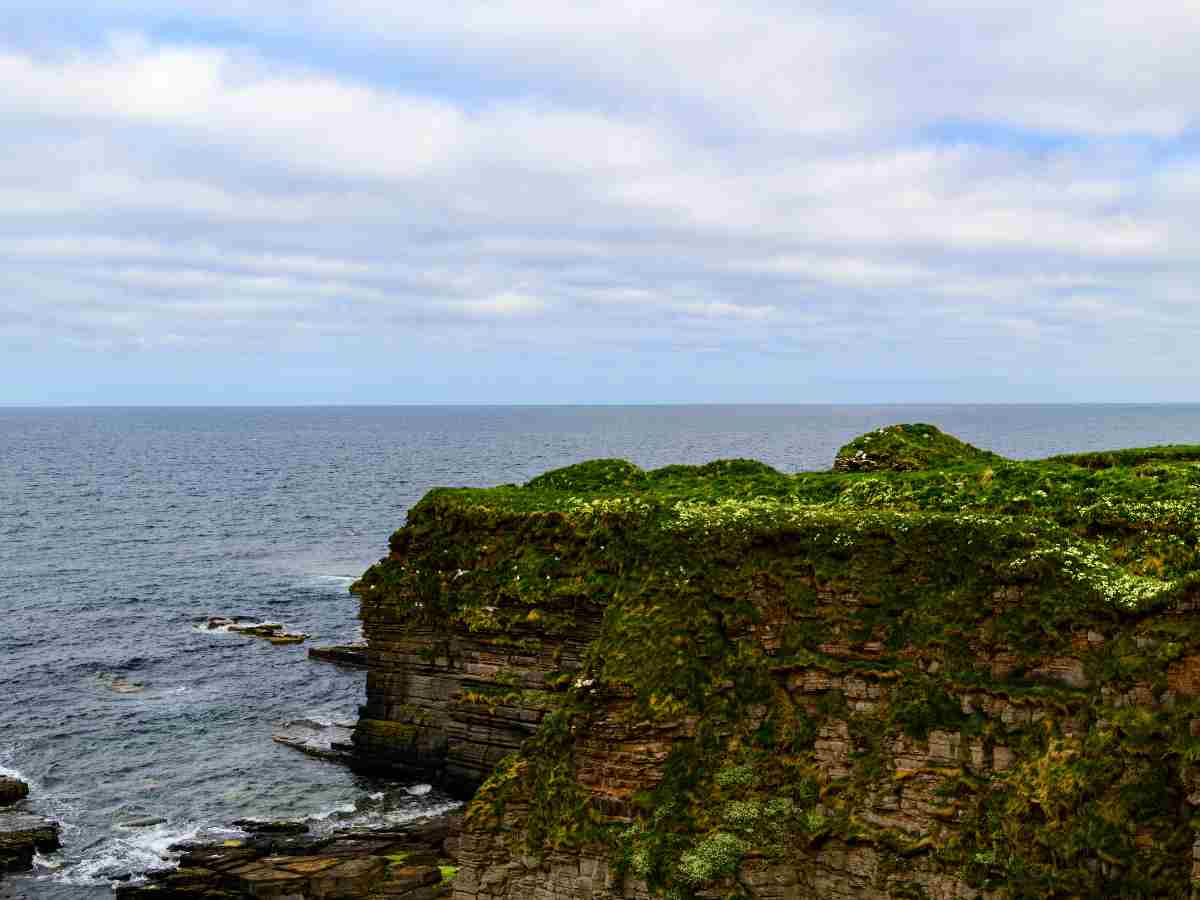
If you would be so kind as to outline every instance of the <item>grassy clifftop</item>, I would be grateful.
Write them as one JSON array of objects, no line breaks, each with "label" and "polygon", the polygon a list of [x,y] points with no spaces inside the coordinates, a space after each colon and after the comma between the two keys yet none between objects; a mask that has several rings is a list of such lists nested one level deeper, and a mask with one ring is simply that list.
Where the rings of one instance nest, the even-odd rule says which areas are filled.
[{"label": "grassy clifftop", "polygon": [[[498,634],[517,651],[530,636],[570,635],[583,611],[602,622],[580,670],[553,676],[554,708],[525,749],[501,765],[473,802],[470,827],[505,834],[515,853],[584,846],[605,846],[612,865],[665,896],[754,896],[748,865],[811,866],[829,846],[872,853],[881,896],[921,896],[938,877],[996,896],[1189,896],[1195,764],[1200,756],[1200,623],[1196,616],[1200,563],[1200,447],[1156,448],[1028,462],[1007,461],[924,426],[895,426],[847,444],[832,472],[785,474],[747,459],[645,471],[620,460],[599,460],[547,473],[522,486],[431,491],[391,540],[392,553],[355,584],[366,616],[453,633]],[[600,731],[670,751],[642,777],[616,777],[587,737]],[[495,702],[518,702],[514,686]]]}]

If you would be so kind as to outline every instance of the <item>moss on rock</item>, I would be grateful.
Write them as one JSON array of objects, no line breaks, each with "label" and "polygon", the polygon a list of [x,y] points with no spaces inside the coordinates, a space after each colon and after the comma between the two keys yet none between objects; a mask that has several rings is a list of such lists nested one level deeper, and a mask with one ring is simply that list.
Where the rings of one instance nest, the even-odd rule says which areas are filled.
[{"label": "moss on rock", "polygon": [[[447,642],[457,635],[492,635],[512,645],[570,639],[583,621],[598,622],[579,668],[536,696],[541,726],[520,751],[502,762],[471,804],[467,828],[507,844],[515,856],[600,846],[613,867],[663,896],[742,896],[747,870],[829,871],[833,860],[869,848],[872,883],[861,896],[1188,897],[1192,869],[1193,799],[1200,782],[1200,487],[1200,448],[1143,451],[1101,467],[1067,459],[1009,462],[926,426],[897,426],[847,444],[838,459],[871,460],[793,476],[743,460],[647,471],[611,459],[548,473],[522,486],[432,491],[391,539],[392,553],[355,584],[366,619]],[[479,716],[495,705],[523,704],[527,688],[499,683],[461,698]],[[391,727],[373,720],[359,726],[385,737]],[[398,726],[396,741],[413,740],[409,726]]]},{"label": "moss on rock", "polygon": [[927,424],[901,424],[884,427],[860,436],[844,446],[837,452],[833,468],[838,471],[911,471],[983,462],[999,462],[1002,458],[991,452],[982,450],[943,432],[935,426]]}]

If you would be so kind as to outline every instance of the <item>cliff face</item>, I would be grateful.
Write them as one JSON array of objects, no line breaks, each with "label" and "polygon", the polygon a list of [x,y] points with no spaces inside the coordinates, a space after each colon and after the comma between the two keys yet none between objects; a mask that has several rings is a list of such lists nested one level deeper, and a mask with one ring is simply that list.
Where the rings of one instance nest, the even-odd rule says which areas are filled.
[{"label": "cliff face", "polygon": [[391,540],[391,553],[356,584],[369,647],[368,700],[354,738],[363,766],[428,772],[473,794],[461,843],[456,900],[674,897],[847,898],[1190,897],[1200,774],[1200,448],[1172,447],[1024,463],[1004,461],[922,426],[886,430],[848,445],[835,472],[788,476],[747,460],[645,472],[620,461],[597,461],[544,475],[522,487],[431,491]]}]

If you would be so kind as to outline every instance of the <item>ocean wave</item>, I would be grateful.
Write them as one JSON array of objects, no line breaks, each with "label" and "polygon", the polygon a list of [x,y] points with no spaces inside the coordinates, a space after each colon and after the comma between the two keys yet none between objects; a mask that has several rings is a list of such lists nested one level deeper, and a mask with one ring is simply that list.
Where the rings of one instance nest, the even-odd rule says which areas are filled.
[{"label": "ocean wave", "polygon": [[37,792],[41,786],[37,781],[20,770],[16,768],[13,764],[17,754],[17,745],[8,745],[0,746],[0,775],[22,781],[30,787],[31,792]]},{"label": "ocean wave", "polygon": [[41,785],[35,785],[34,781],[28,776],[19,770],[5,765],[0,765],[0,776],[16,779],[24,783],[30,787],[31,792]]},{"label": "ocean wave", "polygon": [[426,818],[441,816],[460,808],[462,803],[436,791],[429,785],[422,784],[379,791],[360,797],[357,801],[339,804],[308,820],[313,831],[320,834],[347,828],[382,828],[395,827]]}]

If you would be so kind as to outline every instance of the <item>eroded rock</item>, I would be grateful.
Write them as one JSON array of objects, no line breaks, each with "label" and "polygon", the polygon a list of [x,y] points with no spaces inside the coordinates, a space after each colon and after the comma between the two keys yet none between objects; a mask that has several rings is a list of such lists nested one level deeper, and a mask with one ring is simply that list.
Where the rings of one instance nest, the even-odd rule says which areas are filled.
[{"label": "eroded rock", "polygon": [[56,822],[36,816],[15,812],[0,811],[0,872],[25,870],[31,868],[35,852],[47,853],[56,850],[61,846],[59,837],[60,827]]},{"label": "eroded rock", "polygon": [[165,897],[192,898],[267,898],[313,900],[395,898],[399,900],[427,900],[450,896],[456,865],[456,849],[448,839],[459,832],[459,819],[448,817],[385,830],[348,830],[321,837],[289,832],[299,823],[238,822],[242,828],[255,831],[250,839],[212,844],[187,844],[175,870],[150,874],[144,883],[117,885],[116,896],[128,900],[160,900]]},{"label": "eroded rock", "polygon": [[29,792],[28,784],[14,777],[0,775],[0,807],[9,806],[25,798]]}]

